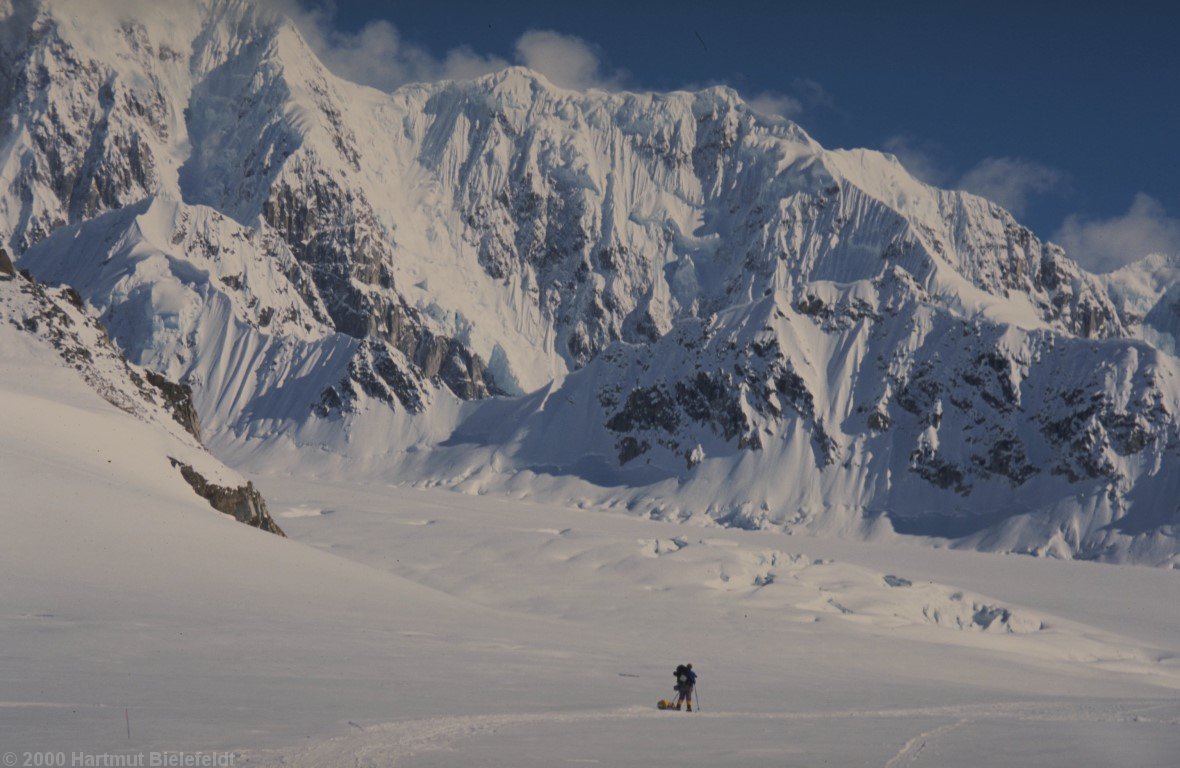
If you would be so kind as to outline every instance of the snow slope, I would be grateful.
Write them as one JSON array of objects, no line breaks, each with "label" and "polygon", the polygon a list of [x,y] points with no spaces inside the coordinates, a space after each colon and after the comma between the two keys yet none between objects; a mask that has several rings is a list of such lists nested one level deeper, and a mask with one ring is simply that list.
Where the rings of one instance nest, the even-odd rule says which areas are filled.
[{"label": "snow slope", "polygon": [[1157,347],[1174,355],[1177,350],[1177,339],[1180,332],[1180,295],[1177,286],[1180,282],[1180,255],[1155,254],[1101,277],[1123,316],[1127,318],[1140,336]]},{"label": "snow slope", "polygon": [[[1174,572],[948,551],[897,543],[868,544],[639,519],[633,516],[431,491],[310,482],[289,476],[259,480],[291,540],[265,535],[213,514],[152,467],[150,429],[99,401],[75,417],[91,434],[124,435],[110,465],[87,444],[63,439],[45,408],[24,410],[35,423],[21,424],[9,396],[0,401],[0,474],[15,503],[1,505],[3,575],[0,735],[7,749],[111,752],[233,750],[237,765],[550,765],[589,760],[611,765],[993,765],[1034,760],[1052,766],[1168,766],[1180,742]],[[654,701],[668,694],[671,665],[690,659],[701,674],[701,715],[657,712]],[[59,501],[85,497],[84,513]],[[123,708],[129,709],[132,735],[126,738]]]},{"label": "snow slope", "polygon": [[246,0],[204,0],[127,19],[120,4],[106,2],[96,20],[78,0],[14,3],[4,15],[0,139],[0,234],[39,277],[76,285],[134,361],[191,384],[212,445],[224,456],[258,469],[309,465],[321,473],[507,491],[529,482],[553,500],[655,506],[671,517],[697,513],[744,526],[798,526],[863,535],[879,528],[938,536],[981,548],[1161,565],[1175,564],[1180,386],[1166,318],[1142,321],[1149,292],[1165,293],[1166,271],[1153,283],[1097,279],[985,199],[920,184],[889,155],[860,150],[827,151],[791,122],[757,114],[730,89],[648,94],[567,91],[520,67],[472,80],[413,85],[386,95],[337,79],[319,63],[290,21]]},{"label": "snow slope", "polygon": [[[51,425],[55,439],[73,439],[105,456],[121,452],[131,433],[124,429],[111,434],[91,431],[86,423],[75,423],[75,417],[101,400],[140,425],[136,429],[148,437],[151,470],[207,501],[211,507],[249,525],[282,535],[254,486],[210,455],[201,442],[201,429],[190,389],[130,363],[110,340],[104,327],[85,309],[78,294],[69,288],[50,289],[23,274],[7,273],[0,264],[0,374],[8,386],[5,394],[16,414],[9,426],[12,450],[20,450],[20,437],[31,443],[39,439],[37,424],[46,419]],[[50,491],[44,501],[61,503]]]},{"label": "snow slope", "polygon": [[[504,711],[342,724],[335,739],[248,755],[262,764],[322,765],[392,761],[395,765],[552,765],[579,762],[624,766],[658,765],[1001,765],[1037,761],[1059,766],[1167,765],[1176,737],[1175,681],[1173,609],[1159,609],[1176,585],[1171,572],[933,550],[906,544],[870,544],[720,528],[703,520],[684,525],[479,496],[312,483],[276,476],[279,504],[294,503],[283,515],[296,538],[468,600],[519,615],[542,616],[581,627],[581,640],[566,649],[581,662],[575,673],[500,682],[505,686],[552,691],[553,702],[522,711]],[[669,668],[646,661],[651,658],[692,661],[701,674],[702,717],[654,711],[654,699],[668,695]],[[1132,679],[1161,687],[1161,698],[1149,704],[1102,701]],[[1007,627],[955,621],[969,602],[1010,609]],[[586,711],[577,702],[600,684],[608,691],[602,704]],[[1138,659],[1133,647],[1156,646]]]}]

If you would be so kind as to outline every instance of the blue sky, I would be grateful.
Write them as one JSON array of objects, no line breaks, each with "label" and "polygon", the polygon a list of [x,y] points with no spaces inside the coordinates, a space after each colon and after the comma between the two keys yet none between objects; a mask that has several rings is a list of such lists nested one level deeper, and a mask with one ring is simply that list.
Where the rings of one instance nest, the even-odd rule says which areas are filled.
[{"label": "blue sky", "polygon": [[1086,265],[1105,270],[1151,251],[1180,251],[1180,157],[1176,136],[1180,121],[1180,12],[1162,3],[1044,3],[814,2],[799,4],[723,0],[716,2],[512,2],[357,0],[285,0],[298,6],[299,22],[337,74],[388,89],[409,80],[473,74],[511,63],[527,63],[565,85],[664,90],[718,83],[730,84],[762,108],[787,114],[828,147],[867,147],[894,151],[915,174],[941,186],[968,188],[1005,204],[1040,235],[1062,242]]}]

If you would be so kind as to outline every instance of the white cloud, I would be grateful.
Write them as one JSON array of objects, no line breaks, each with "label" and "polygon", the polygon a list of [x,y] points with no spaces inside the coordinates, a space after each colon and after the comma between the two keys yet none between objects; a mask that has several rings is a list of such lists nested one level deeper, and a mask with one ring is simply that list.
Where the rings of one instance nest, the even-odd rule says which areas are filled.
[{"label": "white cloud", "polygon": [[989,157],[981,161],[960,178],[957,187],[989,199],[1018,216],[1023,214],[1031,196],[1057,191],[1066,178],[1061,172],[1040,163],[1024,159],[1005,157]]},{"label": "white cloud", "polygon": [[1061,245],[1071,257],[1092,271],[1101,272],[1111,271],[1150,254],[1159,253],[1171,255],[1180,254],[1180,219],[1169,217],[1162,204],[1147,194],[1138,193],[1126,214],[1105,219],[1090,219],[1074,214],[1067,217],[1058,231],[1051,239]]},{"label": "white cloud", "polygon": [[436,77],[418,77],[416,81],[429,81],[435,79],[455,79],[459,80],[470,79],[509,67],[508,61],[492,54],[480,54],[465,45],[450,49],[435,69]]},{"label": "white cloud", "polygon": [[882,146],[884,150],[896,156],[898,160],[912,176],[928,184],[936,186],[947,186],[952,184],[953,175],[945,166],[940,156],[942,152],[940,147],[930,142],[924,142],[908,135],[897,135],[887,138]]},{"label": "white cloud", "polygon": [[440,58],[423,47],[403,40],[395,26],[384,19],[371,21],[355,32],[342,31],[336,27],[334,5],[322,3],[309,6],[298,0],[265,0],[270,8],[292,19],[314,52],[333,73],[345,79],[389,91],[405,83],[476,77],[508,66],[509,62],[493,55],[482,55],[465,46],[450,50]]},{"label": "white cloud", "polygon": [[[810,112],[817,109],[835,111],[836,107],[833,97],[816,81],[806,78],[794,78],[785,91],[766,91],[750,96],[743,95],[743,99],[756,112],[766,115],[776,115],[792,119],[796,119],[805,112]],[[686,86],[686,89],[693,89],[693,86]]]},{"label": "white cloud", "polygon": [[1033,196],[1060,192],[1068,179],[1064,173],[1048,166],[1031,160],[1008,157],[987,157],[958,177],[945,162],[945,150],[936,143],[918,140],[908,135],[896,135],[884,140],[883,149],[895,155],[911,175],[926,183],[934,186],[964,190],[984,197],[1000,205],[1015,215],[1022,216]]},{"label": "white cloud", "polygon": [[607,72],[600,55],[595,46],[580,38],[548,30],[528,30],[518,38],[515,45],[517,59],[521,64],[542,74],[555,84],[561,87],[578,90],[593,88],[616,90],[621,87],[625,74],[619,71]]},{"label": "white cloud", "polygon": [[765,92],[755,96],[746,98],[746,103],[756,112],[766,115],[776,115],[788,118],[795,118],[804,111],[803,103],[795,97],[779,93]]},{"label": "white cloud", "polygon": [[[307,0],[264,0],[270,8],[292,19],[314,52],[333,73],[345,79],[389,91],[409,82],[430,82],[446,79],[468,79],[508,67],[513,63],[497,55],[479,53],[467,46],[455,47],[439,57],[422,46],[404,40],[395,26],[386,20],[372,20],[354,33],[337,29],[335,7],[329,1],[308,4]],[[590,88],[619,89],[627,76],[621,71],[608,71],[597,48],[585,40],[549,30],[528,30],[515,42],[515,61],[541,73],[558,86],[579,90]]]},{"label": "white cloud", "polygon": [[[1067,216],[1058,230],[1050,239],[1063,247],[1069,256],[1091,271],[1108,272],[1156,252],[1169,255],[1180,254],[1180,219],[1169,217],[1161,203],[1147,194],[1138,193],[1126,214],[1103,219],[1088,218],[1077,214]],[[958,178],[943,161],[946,152],[937,144],[921,141],[907,135],[897,135],[885,140],[883,149],[894,154],[913,176],[934,186],[962,189],[990,199],[1020,216],[1033,196],[1061,191],[1068,178],[1062,172],[1034,161],[1008,157],[986,158]]]},{"label": "white cloud", "polygon": [[[518,63],[539,72],[556,85],[574,90],[599,89],[615,91],[631,84],[631,76],[624,70],[607,66],[599,47],[581,38],[551,30],[526,30],[515,42],[512,62],[494,54],[479,53],[468,46],[455,47],[439,57],[423,46],[405,40],[393,24],[384,20],[372,20],[355,32],[337,29],[335,5],[332,0],[257,0],[264,6],[291,19],[320,60],[335,74],[347,80],[389,91],[407,83],[474,78]],[[790,93],[764,92],[746,100],[755,111],[792,118],[815,106],[834,110],[833,98],[818,82],[798,77],[791,82]]]},{"label": "white cloud", "polygon": [[818,82],[809,78],[793,78],[792,83],[792,91],[798,95],[800,101],[812,106],[817,106],[832,110],[836,110],[836,104],[833,96]]}]

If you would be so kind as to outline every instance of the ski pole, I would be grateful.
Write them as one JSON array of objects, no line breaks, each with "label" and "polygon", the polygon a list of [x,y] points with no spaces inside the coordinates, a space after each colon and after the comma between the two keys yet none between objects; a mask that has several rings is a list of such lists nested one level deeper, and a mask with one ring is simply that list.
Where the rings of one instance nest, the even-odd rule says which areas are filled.
[{"label": "ski pole", "polygon": [[694,685],[693,694],[696,700],[697,710],[699,713],[702,709],[700,697],[700,693],[699,684]]}]

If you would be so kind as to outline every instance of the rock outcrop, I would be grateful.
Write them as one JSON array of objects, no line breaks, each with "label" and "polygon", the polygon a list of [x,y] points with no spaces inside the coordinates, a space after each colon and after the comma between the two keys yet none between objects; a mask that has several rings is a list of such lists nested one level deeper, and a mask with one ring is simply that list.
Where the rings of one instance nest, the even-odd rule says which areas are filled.
[{"label": "rock outcrop", "polygon": [[244,486],[230,488],[211,483],[194,468],[175,459],[170,459],[172,465],[178,469],[185,480],[199,496],[206,499],[214,509],[235,518],[239,522],[281,536],[285,535],[269,514],[264,499],[251,482],[247,482]]}]

